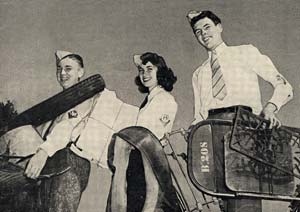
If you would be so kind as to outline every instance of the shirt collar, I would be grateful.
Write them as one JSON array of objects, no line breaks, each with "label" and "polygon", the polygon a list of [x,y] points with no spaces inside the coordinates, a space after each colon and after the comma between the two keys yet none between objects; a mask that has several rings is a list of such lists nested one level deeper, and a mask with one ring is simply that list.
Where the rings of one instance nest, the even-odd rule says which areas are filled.
[{"label": "shirt collar", "polygon": [[[218,46],[217,46],[215,50],[218,56],[219,55],[227,48],[227,45],[223,42]],[[212,51],[208,51],[209,57],[210,59],[212,52]]]},{"label": "shirt collar", "polygon": [[159,93],[165,90],[163,89],[165,88],[163,88],[159,85],[157,86],[151,90],[148,96],[148,102],[155,96]]}]

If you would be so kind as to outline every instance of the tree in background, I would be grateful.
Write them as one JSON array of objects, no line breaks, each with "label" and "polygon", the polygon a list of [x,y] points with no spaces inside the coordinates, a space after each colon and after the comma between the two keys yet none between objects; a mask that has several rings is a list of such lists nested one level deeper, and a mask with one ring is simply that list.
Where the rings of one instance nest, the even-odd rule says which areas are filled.
[{"label": "tree in background", "polygon": [[0,128],[6,126],[10,120],[11,120],[17,116],[18,114],[17,110],[16,110],[14,105],[12,101],[8,100],[7,102],[0,102]]},{"label": "tree in background", "polygon": [[[10,121],[18,115],[18,113],[16,110],[12,101],[8,100],[7,102],[0,102],[0,129],[6,126],[9,122]],[[0,154],[4,154],[7,150],[7,144],[4,142],[0,142]]]}]

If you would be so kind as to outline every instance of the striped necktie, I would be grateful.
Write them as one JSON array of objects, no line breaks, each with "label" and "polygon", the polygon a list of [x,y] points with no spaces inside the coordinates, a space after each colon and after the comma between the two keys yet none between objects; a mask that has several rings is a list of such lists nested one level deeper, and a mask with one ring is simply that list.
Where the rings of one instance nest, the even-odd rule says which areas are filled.
[{"label": "striped necktie", "polygon": [[220,65],[218,61],[216,51],[212,51],[211,57],[211,61],[212,79],[212,89],[213,97],[219,99],[219,100],[223,100],[227,94],[226,86],[225,83]]}]

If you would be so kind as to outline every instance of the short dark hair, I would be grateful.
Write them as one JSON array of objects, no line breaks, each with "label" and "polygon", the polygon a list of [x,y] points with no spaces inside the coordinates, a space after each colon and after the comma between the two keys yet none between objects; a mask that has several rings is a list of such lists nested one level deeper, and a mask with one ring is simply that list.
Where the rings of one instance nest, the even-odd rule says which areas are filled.
[{"label": "short dark hair", "polygon": [[82,68],[84,68],[84,65],[83,60],[81,56],[77,54],[71,54],[67,55],[60,59],[60,61],[66,58],[69,58],[76,61],[80,66]]},{"label": "short dark hair", "polygon": [[[149,52],[145,52],[147,53],[142,54],[140,58],[142,62],[143,66],[144,65],[148,62],[150,62],[158,68],[156,75],[157,77],[158,85],[162,86],[165,90],[169,92],[173,90],[173,85],[176,83],[177,79],[172,70],[173,69],[168,68],[165,61],[163,57],[155,53]],[[140,92],[145,93],[149,93],[149,89],[143,85],[140,79],[139,75],[135,77],[135,82],[138,87]]]},{"label": "short dark hair", "polygon": [[200,20],[206,18],[208,18],[216,25],[221,23],[221,19],[216,15],[212,12],[208,10],[204,11],[203,11],[197,16],[193,17],[190,23],[192,28],[194,28],[194,25]]}]

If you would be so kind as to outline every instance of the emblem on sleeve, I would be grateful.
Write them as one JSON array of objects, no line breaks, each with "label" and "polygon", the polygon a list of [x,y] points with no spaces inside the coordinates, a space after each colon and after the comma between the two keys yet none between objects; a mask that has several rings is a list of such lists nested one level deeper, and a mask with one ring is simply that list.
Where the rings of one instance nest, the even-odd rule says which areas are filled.
[{"label": "emblem on sleeve", "polygon": [[165,114],[163,114],[160,119],[160,120],[164,125],[164,126],[168,124],[170,121],[169,115]]},{"label": "emblem on sleeve", "polygon": [[76,110],[73,110],[68,113],[68,118],[70,119],[79,117],[78,116],[78,114]]}]

